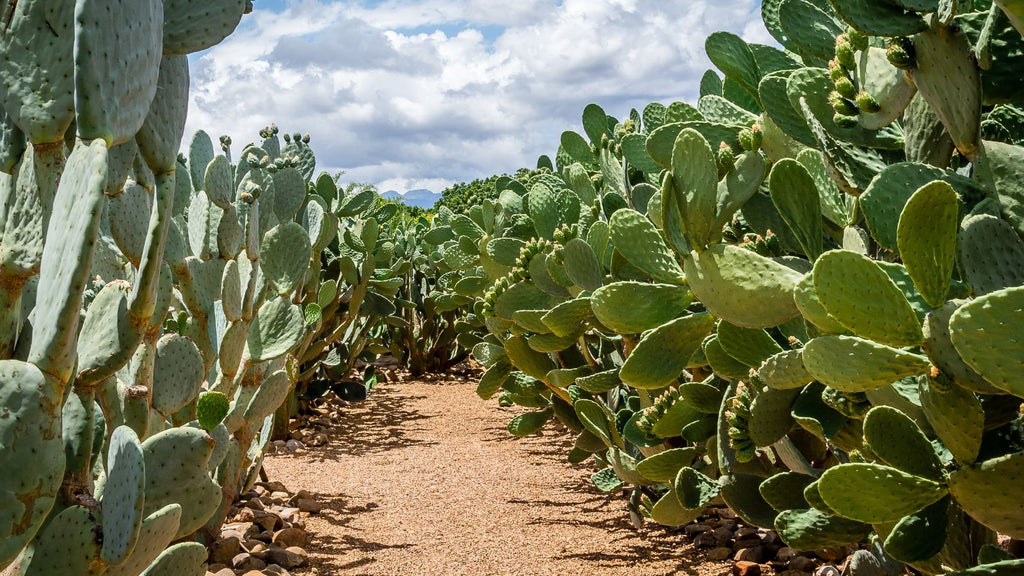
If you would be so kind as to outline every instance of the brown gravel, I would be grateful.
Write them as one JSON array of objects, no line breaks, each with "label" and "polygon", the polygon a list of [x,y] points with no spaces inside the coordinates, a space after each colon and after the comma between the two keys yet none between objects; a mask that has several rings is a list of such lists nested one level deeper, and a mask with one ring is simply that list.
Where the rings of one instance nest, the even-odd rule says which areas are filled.
[{"label": "brown gravel", "polygon": [[541,435],[516,440],[504,427],[520,409],[502,409],[493,401],[484,403],[474,393],[474,384],[464,380],[446,381],[429,378],[423,381],[382,383],[365,403],[347,406],[327,446],[268,457],[265,466],[270,478],[284,483],[293,490],[305,489],[317,494],[324,511],[307,519],[312,567],[297,574],[530,576],[537,575],[716,575],[729,573],[728,562],[704,562],[682,533],[651,526],[637,532],[630,524],[624,498],[600,493],[589,482],[589,466],[572,466],[564,460],[572,441],[563,431],[547,430]]}]

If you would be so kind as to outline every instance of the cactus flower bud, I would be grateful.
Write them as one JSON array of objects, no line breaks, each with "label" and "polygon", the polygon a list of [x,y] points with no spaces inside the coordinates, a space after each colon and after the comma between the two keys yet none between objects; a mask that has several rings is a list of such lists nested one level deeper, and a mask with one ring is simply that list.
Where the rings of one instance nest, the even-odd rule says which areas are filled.
[{"label": "cactus flower bud", "polygon": [[850,70],[856,69],[857,65],[856,60],[856,53],[848,38],[845,34],[841,34],[836,38],[835,53],[835,58],[841,65]]},{"label": "cactus flower bud", "polygon": [[869,37],[865,34],[851,27],[848,28],[846,33],[850,43],[856,51],[864,51],[868,49],[869,45]]},{"label": "cactus flower bud", "polygon": [[916,66],[916,61],[914,47],[912,42],[909,38],[903,37],[896,37],[888,40],[887,57],[890,63],[895,67],[902,70],[910,69]]},{"label": "cactus flower bud", "polygon": [[835,124],[841,128],[855,128],[858,124],[857,117],[848,115],[838,114],[838,113],[833,116],[833,120]]},{"label": "cactus flower bud", "polygon": [[829,101],[835,113],[850,116],[858,114],[859,110],[854,102],[848,99],[844,98],[838,92],[834,91],[829,94]]},{"label": "cactus flower bud", "polygon": [[881,107],[875,98],[865,91],[862,91],[857,95],[856,100],[857,106],[862,110],[869,113],[875,113],[881,110]]},{"label": "cactus flower bud", "polygon": [[845,77],[835,82],[835,89],[842,97],[853,100],[857,95],[857,89],[851,79]]}]

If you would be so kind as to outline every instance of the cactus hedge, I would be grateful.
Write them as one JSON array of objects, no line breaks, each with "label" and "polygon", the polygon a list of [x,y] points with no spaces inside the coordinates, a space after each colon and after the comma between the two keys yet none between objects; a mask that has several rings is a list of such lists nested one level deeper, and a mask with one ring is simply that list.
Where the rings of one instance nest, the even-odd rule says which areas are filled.
[{"label": "cactus hedge", "polygon": [[557,419],[576,439],[569,461],[597,463],[594,483],[603,490],[630,489],[632,516],[675,527],[693,521],[710,505],[727,504],[749,524],[776,529],[790,547],[807,550],[875,541],[875,547],[859,552],[853,569],[908,564],[923,573],[1018,573],[1022,562],[993,552],[998,534],[1024,540],[1024,511],[1020,504],[1024,455],[1022,311],[1024,307],[1024,214],[1020,209],[1024,156],[1024,95],[1019,91],[1024,47],[1015,3],[877,0],[765,0],[763,21],[780,46],[752,45],[725,31],[708,36],[705,50],[717,69],[703,75],[698,103],[651,104],[620,121],[593,104],[582,112],[583,133],[565,132],[553,161],[545,156],[525,178],[496,180],[494,196],[457,215],[441,209],[422,238],[443,273],[437,298],[468,301],[462,326],[487,328],[461,336],[483,368],[478,395],[533,409],[508,423],[512,434],[530,435]]}]

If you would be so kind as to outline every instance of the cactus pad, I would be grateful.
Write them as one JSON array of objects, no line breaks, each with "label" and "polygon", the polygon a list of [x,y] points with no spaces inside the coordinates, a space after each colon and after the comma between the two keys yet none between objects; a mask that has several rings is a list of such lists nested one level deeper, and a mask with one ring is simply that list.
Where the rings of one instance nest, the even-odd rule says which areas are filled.
[{"label": "cactus pad", "polygon": [[703,313],[683,317],[672,321],[646,334],[622,365],[619,376],[623,381],[637,388],[648,389],[656,389],[669,384],[676,379],[685,368],[688,361],[712,328],[714,321],[712,316]]},{"label": "cactus pad", "polygon": [[942,484],[903,472],[894,468],[877,464],[854,463],[836,466],[825,471],[818,483],[818,489],[824,502],[839,515],[854,520],[870,523],[879,523],[895,521],[920,510],[945,496],[946,488]]},{"label": "cactus pad", "polygon": [[802,351],[804,366],[814,378],[833,388],[845,392],[863,392],[884,386],[902,378],[928,372],[930,364],[925,357],[858,338],[847,336],[826,336],[810,340]]},{"label": "cactus pad", "polygon": [[953,343],[963,360],[995,387],[1018,396],[1024,396],[1024,382],[1020,377],[1020,367],[1024,359],[1019,341],[1018,327],[1024,314],[1024,287],[1015,287],[994,292],[966,304],[955,312],[950,321],[950,335]]},{"label": "cactus pad", "polygon": [[596,289],[589,300],[596,318],[605,326],[621,334],[634,334],[655,328],[671,320],[683,312],[693,299],[689,290],[681,286],[669,284],[649,284],[637,282],[625,281],[606,285]]}]

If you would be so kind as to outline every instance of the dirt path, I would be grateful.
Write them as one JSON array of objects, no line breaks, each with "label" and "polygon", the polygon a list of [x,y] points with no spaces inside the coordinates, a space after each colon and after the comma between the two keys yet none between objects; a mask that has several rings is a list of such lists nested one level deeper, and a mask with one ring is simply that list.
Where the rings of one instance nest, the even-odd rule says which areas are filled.
[{"label": "dirt path", "polygon": [[479,400],[470,381],[425,381],[382,384],[366,402],[347,408],[327,446],[292,455],[273,455],[265,464],[269,476],[294,490],[306,489],[319,494],[325,511],[309,519],[311,561],[321,575],[498,575],[502,576],[720,574],[729,570],[725,563],[695,565],[697,554],[682,535],[651,527],[638,533],[629,523],[624,499],[599,493],[590,483],[588,466],[572,466],[564,460],[570,446],[567,436],[554,432],[523,439],[513,438],[503,427],[517,411]]}]

